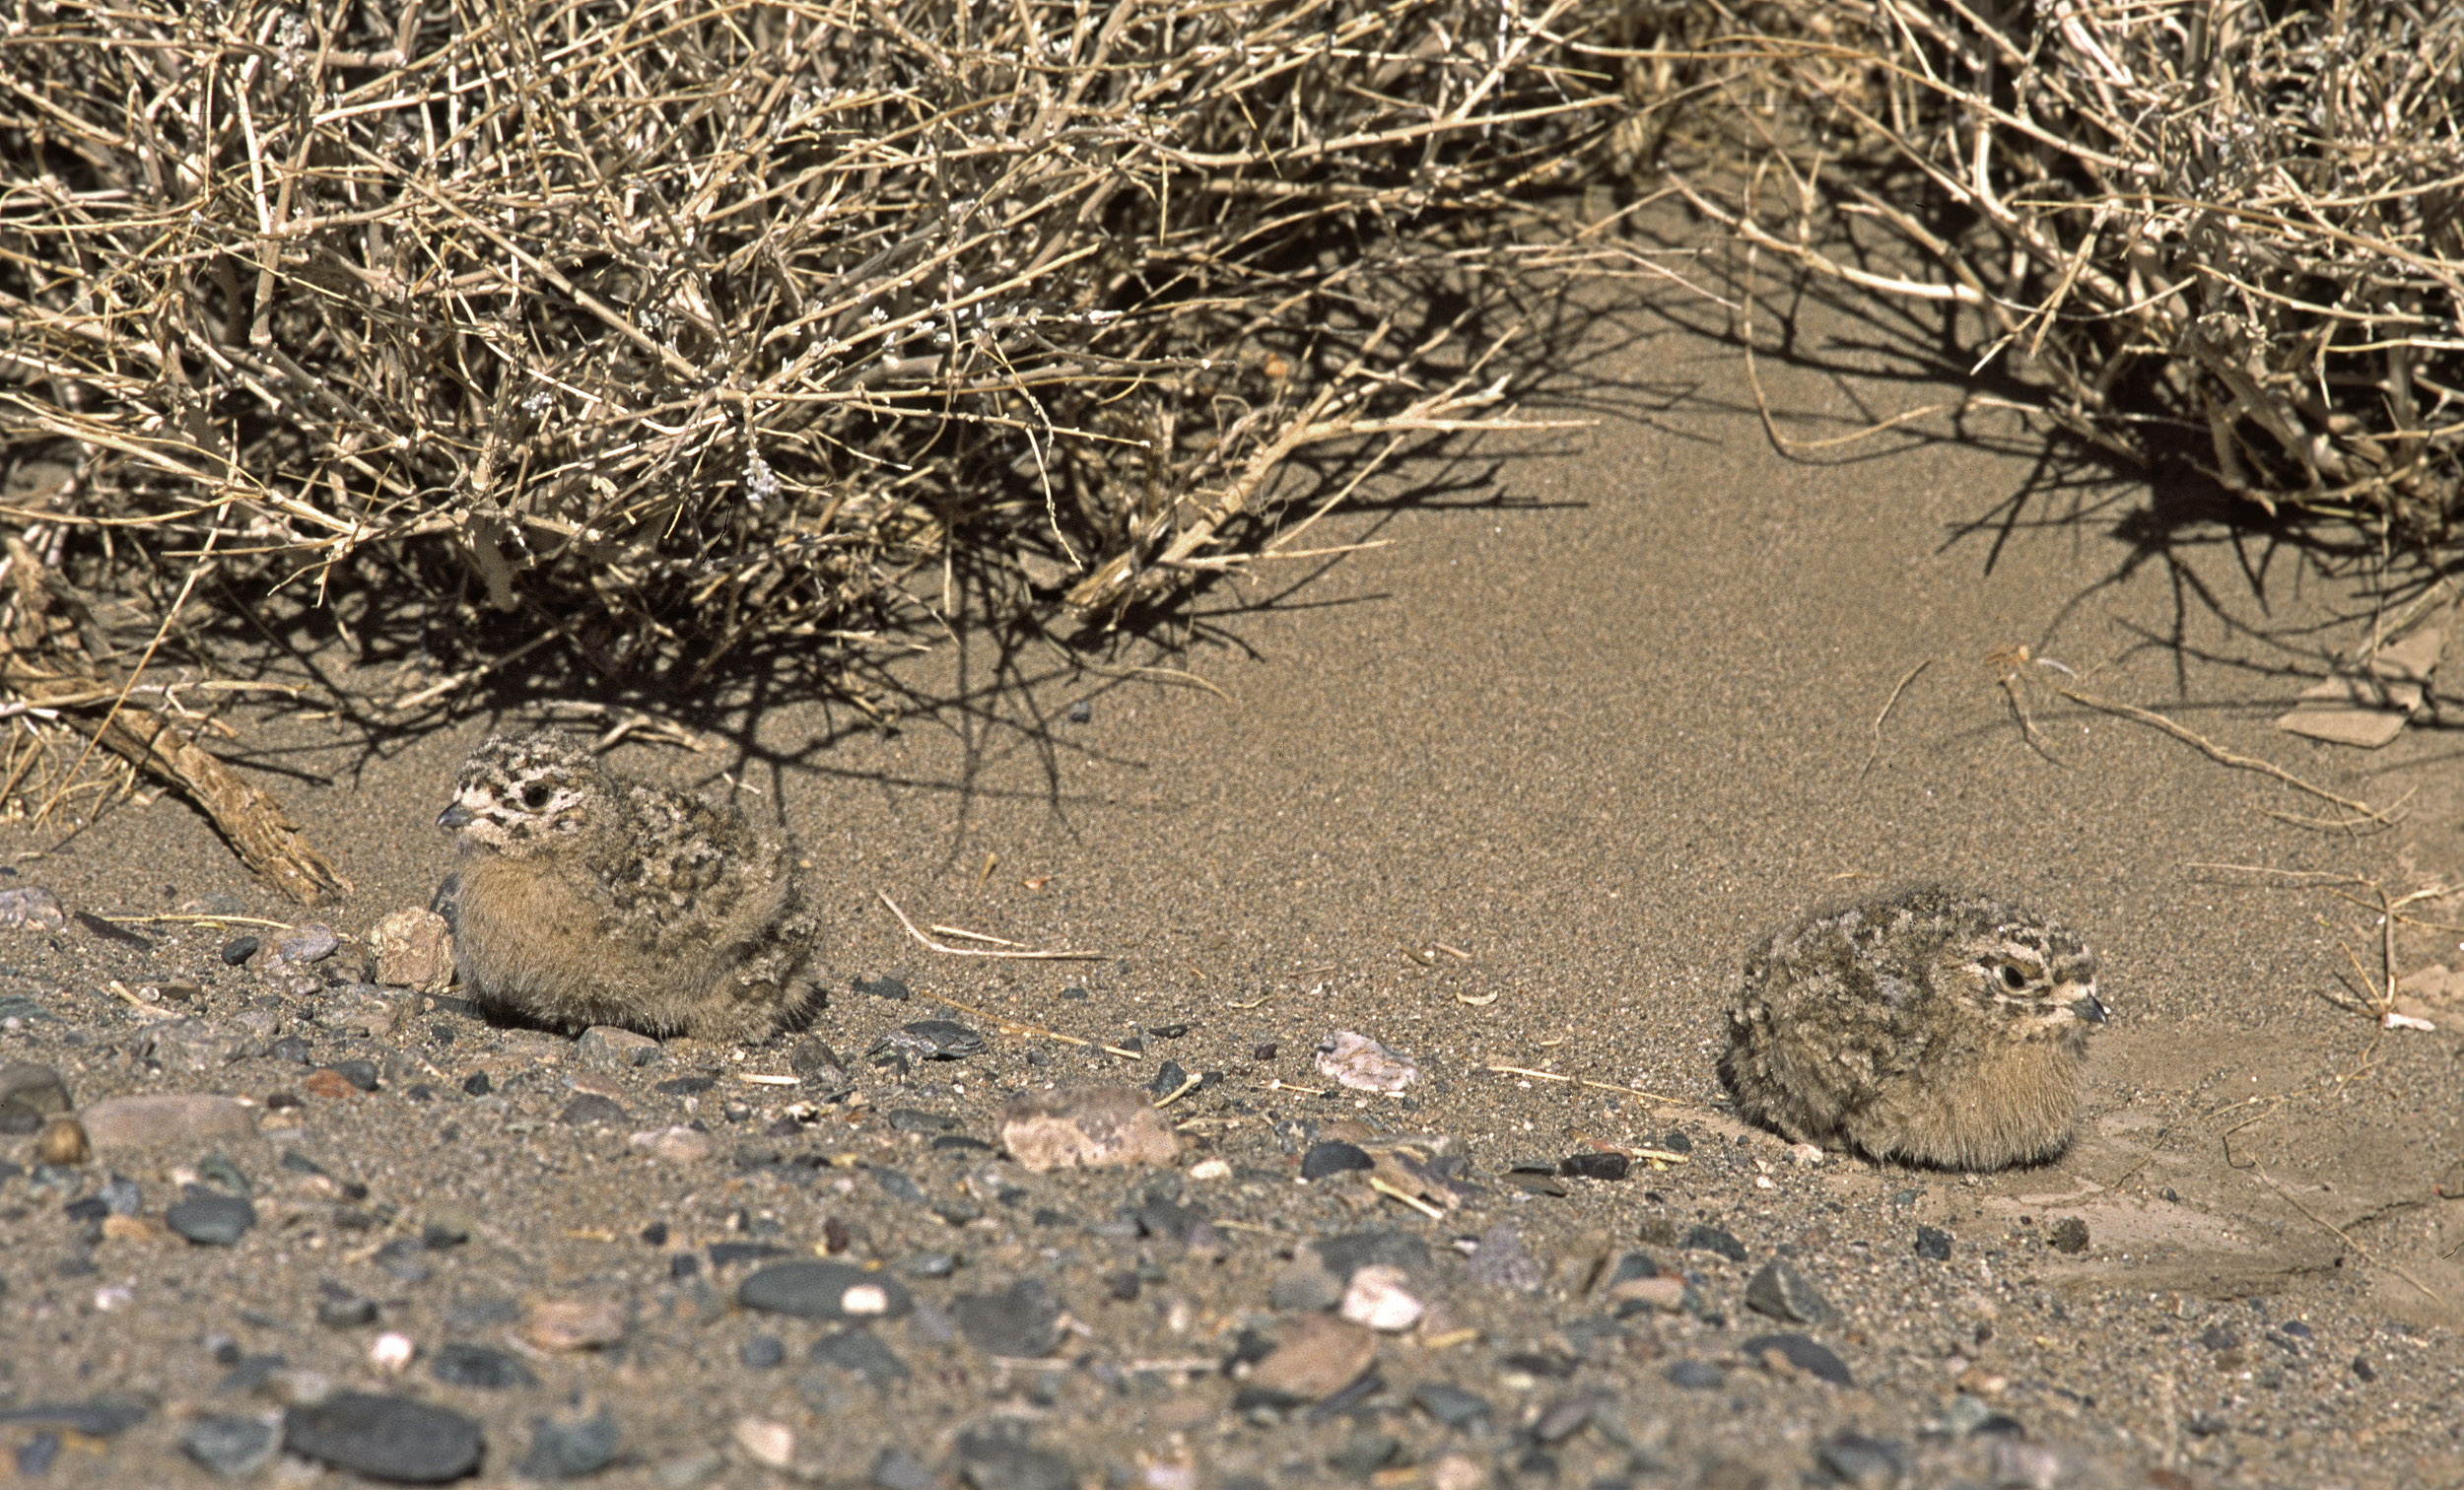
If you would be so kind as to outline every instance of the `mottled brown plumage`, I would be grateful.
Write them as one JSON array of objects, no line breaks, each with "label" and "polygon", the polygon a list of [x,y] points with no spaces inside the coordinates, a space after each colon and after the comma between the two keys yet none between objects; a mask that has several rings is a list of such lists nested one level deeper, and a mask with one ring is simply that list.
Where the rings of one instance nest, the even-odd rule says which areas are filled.
[{"label": "mottled brown plumage", "polygon": [[1960,1170],[1988,1170],[2051,1159],[2068,1144],[2075,1125],[2088,1028],[2107,1019],[2095,989],[2096,958],[2074,932],[2055,922],[1994,902],[1928,887],[1864,902],[1794,922],[1753,950],[1729,1017],[1730,1044],[1719,1070],[1744,1115],[1797,1141],[1851,1148],[1871,1157]]},{"label": "mottled brown plumage", "polygon": [[814,924],[803,912],[793,847],[783,835],[750,823],[732,806],[614,777],[580,743],[553,731],[490,737],[466,759],[439,825],[455,835],[458,864],[449,891],[459,976],[472,997],[534,1022],[573,1027],[609,1023],[663,1037],[679,1033],[725,1043],[759,1041],[798,1014],[811,989],[801,975]]}]

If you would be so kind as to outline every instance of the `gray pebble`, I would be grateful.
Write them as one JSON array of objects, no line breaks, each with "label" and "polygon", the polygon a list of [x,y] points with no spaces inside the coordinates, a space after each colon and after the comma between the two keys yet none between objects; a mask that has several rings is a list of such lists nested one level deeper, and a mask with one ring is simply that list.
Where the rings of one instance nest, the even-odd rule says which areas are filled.
[{"label": "gray pebble", "polygon": [[293,1407],[285,1413],[284,1448],[302,1456],[376,1478],[415,1483],[440,1483],[474,1471],[485,1448],[479,1424],[459,1413],[401,1397],[342,1391],[317,1404]]},{"label": "gray pebble", "polygon": [[738,1302],[745,1308],[810,1319],[837,1321],[902,1318],[913,1310],[913,1299],[895,1278],[847,1263],[797,1259],[770,1264],[744,1279],[738,1290]]},{"label": "gray pebble", "polygon": [[1835,1317],[1833,1310],[1814,1286],[1786,1259],[1774,1258],[1759,1269],[1748,1283],[1744,1300],[1748,1308],[1787,1323],[1822,1324]]},{"label": "gray pebble", "polygon": [[1412,1401],[1446,1428],[1461,1429],[1476,1419],[1493,1416],[1493,1406],[1485,1397],[1451,1384],[1430,1382],[1421,1384],[1412,1390]]},{"label": "gray pebble", "polygon": [[1889,1490],[1898,1483],[1904,1471],[1902,1446],[1896,1441],[1876,1440],[1850,1431],[1841,1431],[1824,1440],[1817,1448],[1817,1463],[1835,1479],[1858,1490]]},{"label": "gray pebble", "polygon": [[445,1385],[491,1389],[535,1387],[539,1380],[524,1363],[505,1351],[479,1344],[456,1342],[443,1345],[431,1362],[430,1375]]},{"label": "gray pebble", "polygon": [[280,1435],[274,1423],[252,1417],[218,1415],[197,1420],[180,1436],[179,1447],[190,1458],[217,1475],[231,1479],[247,1478],[271,1460],[280,1443]]},{"label": "gray pebble", "polygon": [[585,1477],[607,1466],[616,1457],[621,1436],[612,1416],[603,1408],[595,1417],[576,1422],[561,1423],[547,1418],[534,1419],[533,1448],[516,1472],[531,1478],[550,1481]]},{"label": "gray pebble", "polygon": [[164,1219],[171,1229],[195,1245],[234,1246],[257,1220],[252,1204],[246,1199],[192,1185],[184,1198],[170,1207]]},{"label": "gray pebble", "polygon": [[49,1065],[32,1062],[15,1062],[0,1066],[0,1108],[21,1108],[42,1116],[66,1113],[71,1105],[67,1088],[57,1070]]},{"label": "gray pebble", "polygon": [[330,956],[339,946],[338,937],[328,925],[310,922],[294,927],[279,934],[275,942],[275,951],[284,961],[297,965],[311,964]]},{"label": "gray pebble", "polygon": [[1725,1229],[1707,1224],[1695,1224],[1684,1236],[1680,1245],[1689,1251],[1708,1251],[1740,1262],[1746,1259],[1746,1251],[1741,1242]]},{"label": "gray pebble", "polygon": [[1790,1369],[1843,1387],[1853,1387],[1855,1383],[1849,1370],[1835,1353],[1805,1335],[1796,1333],[1777,1333],[1748,1338],[1739,1349],[1748,1361],[1766,1364],[1775,1358]]},{"label": "gray pebble", "polygon": [[830,1366],[858,1375],[873,1386],[882,1387],[910,1376],[909,1368],[891,1349],[865,1328],[852,1327],[823,1337],[810,1348],[807,1359],[813,1364]]},{"label": "gray pebble", "polygon": [[1471,1256],[1467,1270],[1474,1280],[1492,1288],[1525,1293],[1537,1291],[1544,1280],[1543,1269],[1526,1247],[1512,1222],[1499,1221],[1488,1228],[1479,1237],[1476,1249]]},{"label": "gray pebble", "polygon": [[580,1126],[605,1122],[620,1123],[627,1119],[626,1109],[612,1099],[595,1094],[583,1093],[573,1098],[560,1112],[558,1120],[563,1124]]},{"label": "gray pebble", "polygon": [[883,1449],[875,1459],[866,1483],[876,1490],[936,1490],[941,1477],[919,1457],[903,1448],[889,1447]]},{"label": "gray pebble", "polygon": [[1017,1358],[1044,1358],[1059,1346],[1061,1309],[1041,1279],[1030,1278],[995,1292],[959,1296],[949,1310],[963,1336],[988,1355]]},{"label": "gray pebble", "polygon": [[1947,1232],[1928,1226],[1918,1226],[1915,1236],[1915,1250],[1918,1255],[1934,1260],[1948,1261],[1951,1254],[1953,1238]]},{"label": "gray pebble", "polygon": [[261,945],[260,939],[253,935],[243,935],[235,938],[225,944],[220,953],[221,958],[227,965],[236,967],[243,965],[256,954]]},{"label": "gray pebble", "polygon": [[67,918],[63,908],[52,892],[39,886],[0,890],[0,926],[24,925],[46,929],[55,929],[65,926]]}]

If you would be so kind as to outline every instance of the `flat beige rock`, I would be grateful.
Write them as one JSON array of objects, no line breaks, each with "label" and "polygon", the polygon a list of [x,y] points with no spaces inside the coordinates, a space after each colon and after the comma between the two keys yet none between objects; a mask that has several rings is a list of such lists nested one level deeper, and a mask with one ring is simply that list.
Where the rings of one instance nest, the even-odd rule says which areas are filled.
[{"label": "flat beige rock", "polygon": [[257,1133],[256,1110],[231,1097],[193,1093],[133,1096],[94,1103],[80,1115],[88,1138],[98,1154],[165,1146],[179,1143],[203,1149],[220,1140],[251,1137]]},{"label": "flat beige rock", "polygon": [[1065,1167],[1092,1168],[1172,1164],[1179,1154],[1179,1139],[1144,1090],[1124,1085],[1106,1085],[1020,1094],[1003,1110],[1001,1140],[1010,1154],[1024,1169],[1039,1173]]}]

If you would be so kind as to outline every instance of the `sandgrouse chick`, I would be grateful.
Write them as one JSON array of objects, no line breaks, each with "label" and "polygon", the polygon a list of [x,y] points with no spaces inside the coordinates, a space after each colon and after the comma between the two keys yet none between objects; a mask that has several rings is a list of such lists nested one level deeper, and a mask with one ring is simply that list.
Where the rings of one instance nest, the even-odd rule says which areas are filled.
[{"label": "sandgrouse chick", "polygon": [[614,777],[578,741],[545,731],[489,737],[465,761],[438,825],[455,835],[458,864],[450,892],[459,977],[479,1001],[531,1020],[572,1027],[610,1023],[660,1036],[681,1033],[718,1042],[759,1041],[798,1013],[810,989],[801,975],[814,924],[803,911],[792,847],[781,834],[752,825],[733,806]]},{"label": "sandgrouse chick", "polygon": [[2089,1026],[2108,1019],[2095,990],[2096,958],[2076,933],[2056,922],[1999,904],[1928,887],[1860,903],[1789,924],[1750,953],[1729,1020],[1730,1043],[1718,1068],[1744,1115],[1797,1141],[1854,1148],[1869,1156],[1958,1170],[1987,1170],[2050,1159],[2067,1145],[2074,1129]]}]

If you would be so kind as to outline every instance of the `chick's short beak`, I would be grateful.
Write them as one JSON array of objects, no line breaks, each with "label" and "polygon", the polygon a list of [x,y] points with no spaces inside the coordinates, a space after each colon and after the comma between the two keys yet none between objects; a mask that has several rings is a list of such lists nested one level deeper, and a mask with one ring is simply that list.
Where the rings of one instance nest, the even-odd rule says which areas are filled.
[{"label": "chick's short beak", "polygon": [[2109,1022],[2109,1012],[2092,991],[2077,999],[2071,1006],[2074,1013],[2084,1022],[2101,1025]]},{"label": "chick's short beak", "polygon": [[450,831],[457,830],[475,820],[474,816],[457,801],[448,805],[438,817],[437,824],[440,829]]}]

